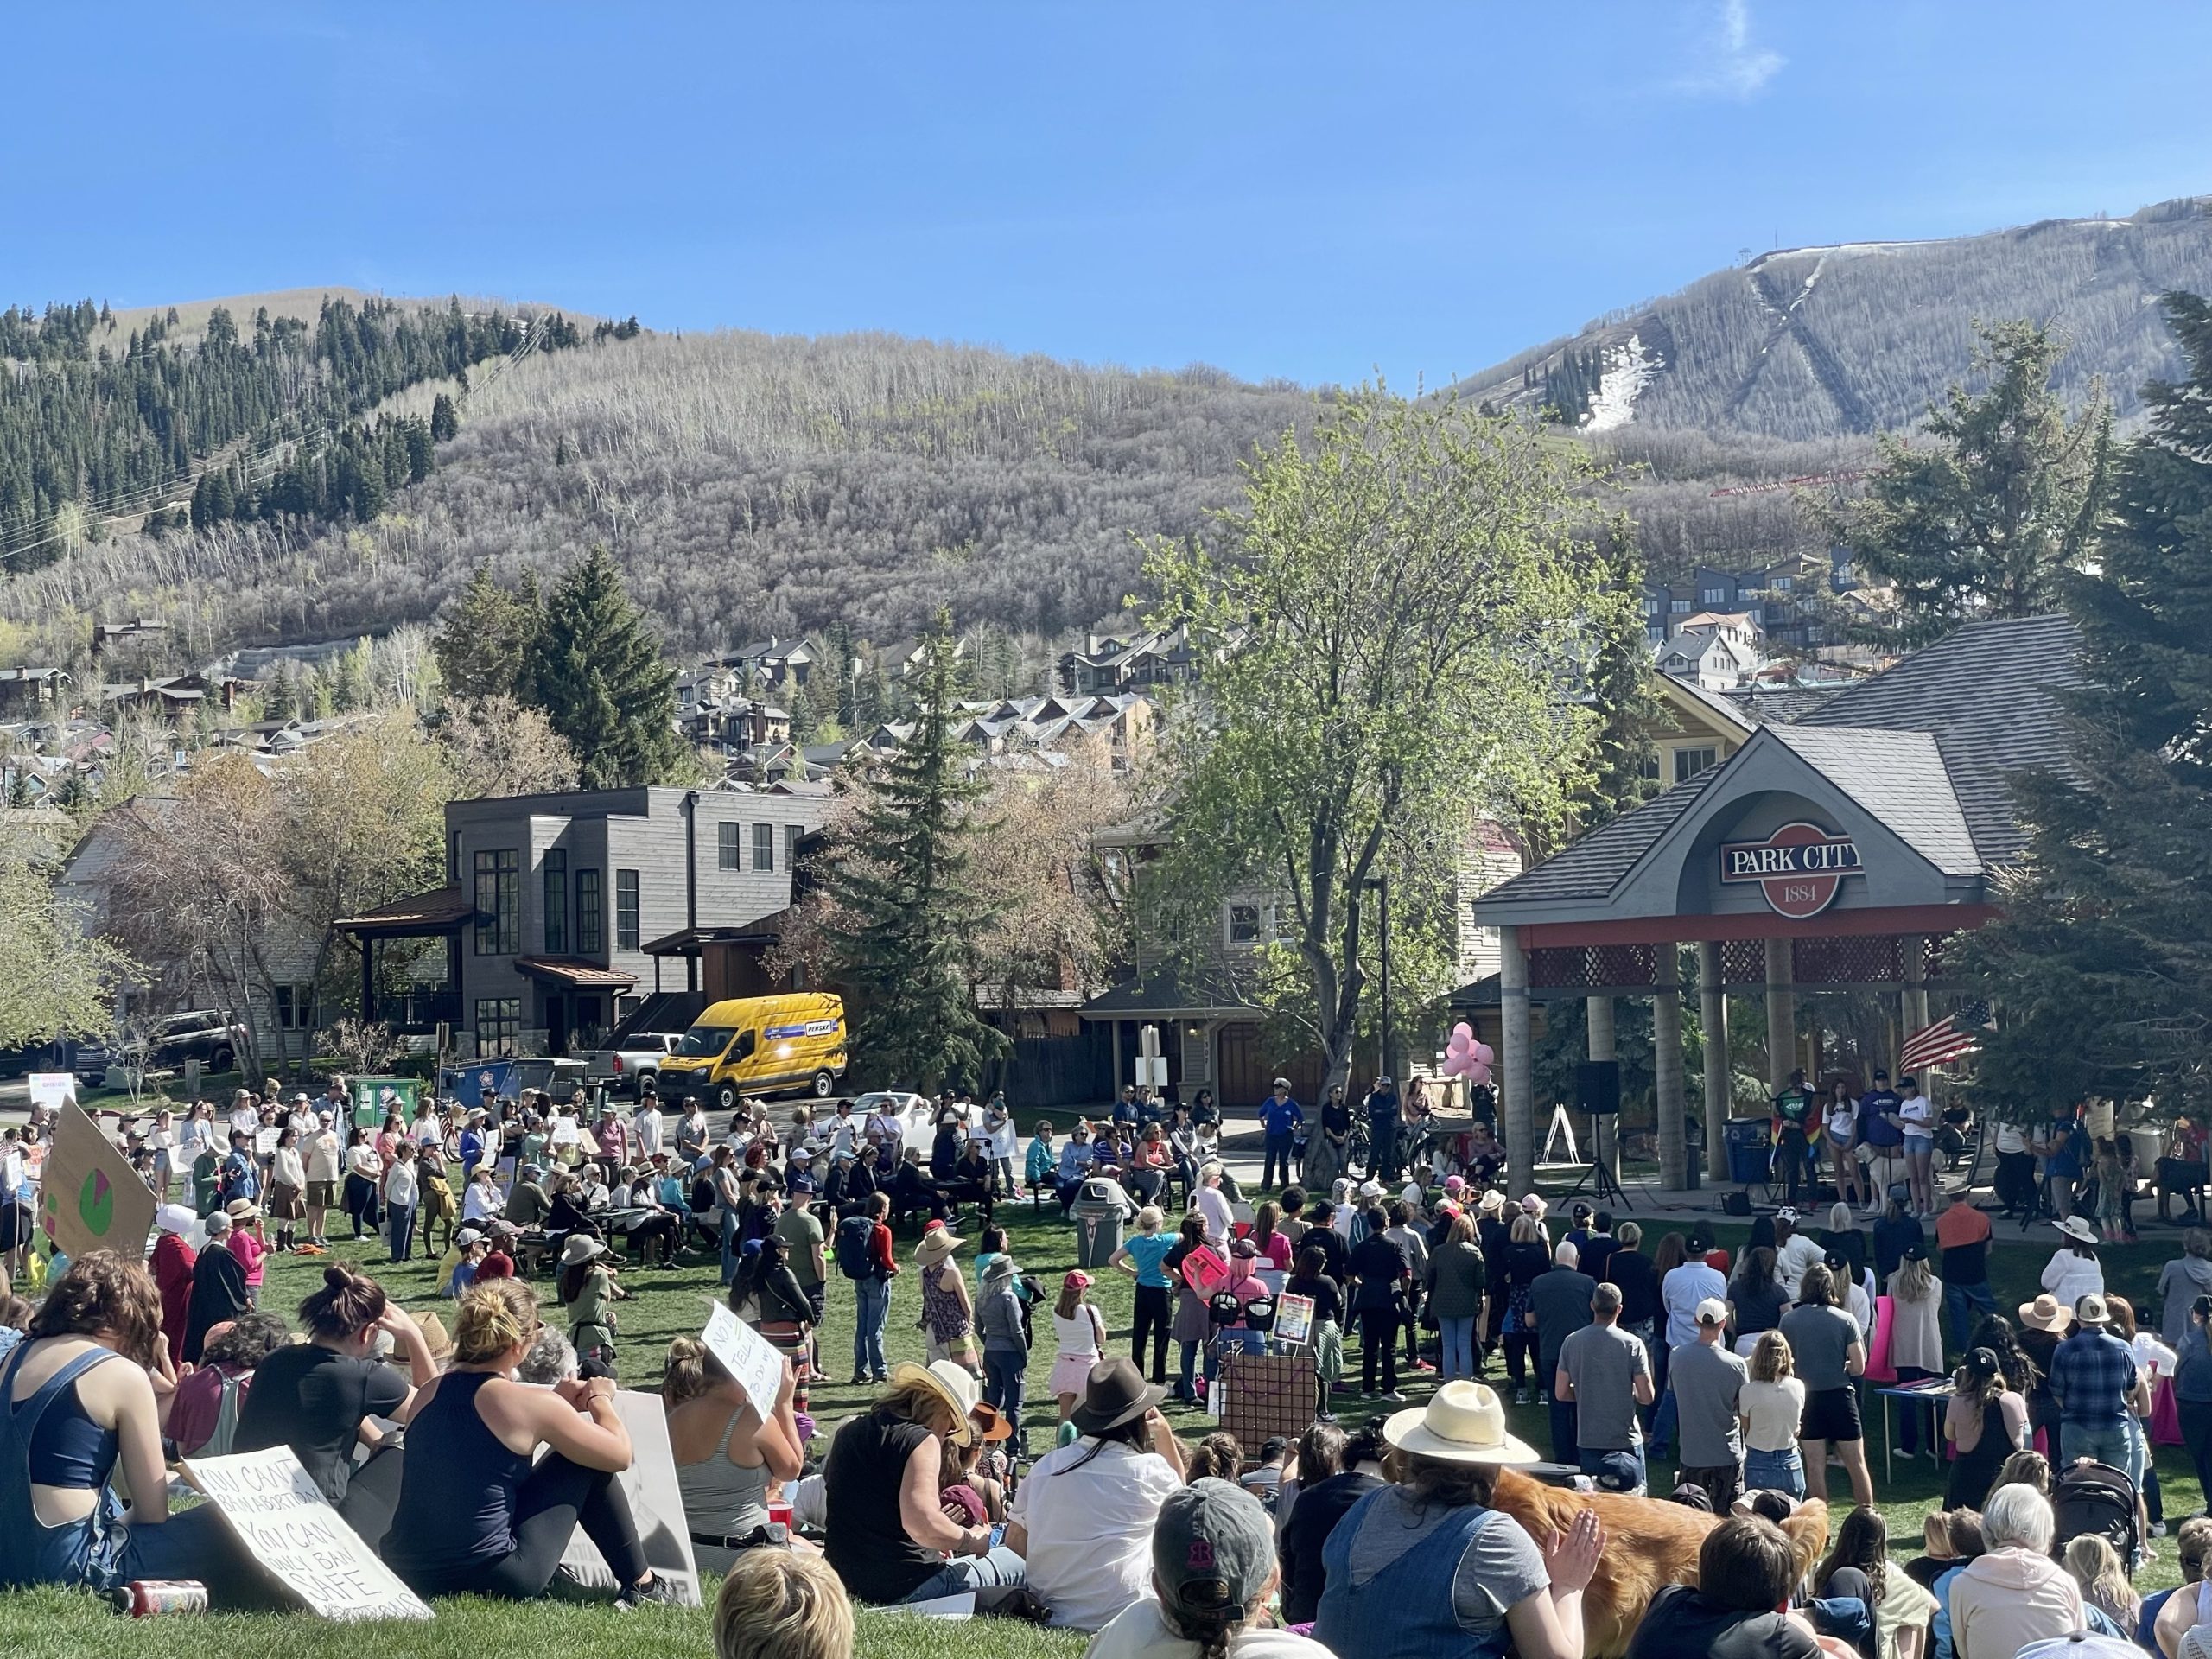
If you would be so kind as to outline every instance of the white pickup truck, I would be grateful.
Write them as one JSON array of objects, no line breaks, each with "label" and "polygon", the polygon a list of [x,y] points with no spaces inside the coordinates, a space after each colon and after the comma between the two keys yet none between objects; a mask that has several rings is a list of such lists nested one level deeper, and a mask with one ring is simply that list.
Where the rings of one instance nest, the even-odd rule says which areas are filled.
[{"label": "white pickup truck", "polygon": [[588,1083],[605,1084],[610,1091],[637,1096],[649,1080],[657,1084],[661,1061],[681,1041],[682,1033],[636,1033],[620,1048],[587,1051],[583,1056]]}]

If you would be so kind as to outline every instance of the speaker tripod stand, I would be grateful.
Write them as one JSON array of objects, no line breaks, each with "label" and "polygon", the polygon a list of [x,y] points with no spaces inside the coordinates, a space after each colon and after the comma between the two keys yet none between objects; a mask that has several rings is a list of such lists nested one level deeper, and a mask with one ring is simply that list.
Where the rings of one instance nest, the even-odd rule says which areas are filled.
[{"label": "speaker tripod stand", "polygon": [[[1601,1113],[1587,1112],[1591,1146],[1591,1159],[1572,1186],[1560,1195],[1562,1200],[1586,1193],[1598,1205],[1627,1205],[1624,1193],[1605,1155],[1605,1141],[1599,1133]],[[1563,1120],[1566,1109],[1563,1104],[1556,1109],[1557,1115]]]}]

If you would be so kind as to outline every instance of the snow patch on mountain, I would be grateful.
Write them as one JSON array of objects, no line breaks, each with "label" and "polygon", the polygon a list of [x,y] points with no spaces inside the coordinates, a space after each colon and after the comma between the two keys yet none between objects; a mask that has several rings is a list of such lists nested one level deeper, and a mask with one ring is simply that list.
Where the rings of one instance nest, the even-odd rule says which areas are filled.
[{"label": "snow patch on mountain", "polygon": [[1605,366],[1583,423],[1584,430],[1596,432],[1618,429],[1632,421],[1637,399],[1666,365],[1656,352],[1645,350],[1638,335],[1632,334],[1625,342],[1607,347]]}]

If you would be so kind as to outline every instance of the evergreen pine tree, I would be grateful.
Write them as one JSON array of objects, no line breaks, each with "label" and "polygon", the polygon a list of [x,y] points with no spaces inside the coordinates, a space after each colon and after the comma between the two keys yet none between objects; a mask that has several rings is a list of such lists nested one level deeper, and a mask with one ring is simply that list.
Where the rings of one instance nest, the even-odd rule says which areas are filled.
[{"label": "evergreen pine tree", "polygon": [[1992,999],[1997,1027],[1975,1063],[1975,1092],[1993,1103],[2060,1107],[2090,1095],[2125,1100],[2155,1096],[2162,1115],[2212,1108],[2212,965],[2203,944],[2212,935],[2212,303],[2177,293],[2164,302],[2190,368],[2184,385],[2146,386],[2149,431],[2124,451],[2115,472],[2113,514],[2095,553],[2095,571],[2069,580],[2067,597],[2083,632],[2082,684],[2069,696],[2072,741],[2064,773],[2031,773],[2015,786],[2020,813],[2030,833],[2029,852],[2001,892],[2002,917],[1959,945],[1962,968]]},{"label": "evergreen pine tree", "polygon": [[453,398],[443,391],[435,396],[430,418],[430,435],[435,442],[448,442],[457,435],[459,423],[457,411]]},{"label": "evergreen pine tree", "polygon": [[803,746],[814,741],[819,722],[812,697],[807,686],[794,680],[784,700],[790,717],[791,740],[793,743]]},{"label": "evergreen pine tree", "polygon": [[858,720],[855,695],[854,643],[849,628],[843,621],[833,622],[826,631],[825,640],[828,659],[824,666],[834,677],[835,718],[844,731],[851,733]]},{"label": "evergreen pine tree", "polygon": [[1608,590],[1616,599],[1592,671],[1592,690],[1600,722],[1591,758],[1589,777],[1575,804],[1575,819],[1584,832],[1650,799],[1660,789],[1652,734],[1659,711],[1649,683],[1650,656],[1637,603],[1644,582],[1644,568],[1634,540],[1633,527],[1624,519],[1616,521],[1608,537]]},{"label": "evergreen pine tree", "polygon": [[676,728],[675,674],[624,589],[620,573],[602,546],[595,545],[548,596],[536,644],[529,654],[526,699],[540,708],[577,755],[582,787],[601,788],[659,783],[676,776],[688,755]]},{"label": "evergreen pine tree", "polygon": [[985,1063],[1005,1051],[1007,1039],[980,1017],[969,969],[969,947],[995,912],[992,904],[974,885],[963,839],[982,785],[968,772],[968,753],[952,736],[961,689],[950,615],[941,610],[918,675],[919,703],[913,735],[882,762],[869,797],[824,876],[834,911],[827,930],[835,978],[859,1006],[852,1027],[863,1065],[871,1075],[930,1091],[949,1077],[980,1085]]},{"label": "evergreen pine tree", "polygon": [[540,630],[539,604],[534,582],[519,594],[502,588],[492,578],[487,563],[479,563],[465,588],[448,609],[432,644],[442,683],[447,696],[463,700],[518,693],[524,660]]},{"label": "evergreen pine tree", "polygon": [[1897,615],[1872,636],[1906,648],[1929,643],[1967,620],[2030,616],[2058,607],[2064,575],[2081,568],[2109,488],[2112,412],[2100,399],[2070,423],[2049,378],[2063,346],[2040,324],[2018,321],[1981,327],[1974,363],[1991,381],[1979,397],[1955,385],[1912,441],[1881,437],[1881,463],[1860,502],[1844,511],[1816,510],[1815,518],[1834,543],[1847,547],[1864,579],[1897,590]]}]

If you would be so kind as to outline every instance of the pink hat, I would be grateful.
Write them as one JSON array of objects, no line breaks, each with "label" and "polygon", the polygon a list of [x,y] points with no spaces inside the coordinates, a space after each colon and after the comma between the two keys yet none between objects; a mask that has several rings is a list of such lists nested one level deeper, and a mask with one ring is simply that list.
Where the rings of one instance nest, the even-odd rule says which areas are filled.
[{"label": "pink hat", "polygon": [[1443,1184],[1444,1190],[1449,1193],[1456,1193],[1464,1190],[1465,1183],[1462,1177],[1455,1174],[1446,1177]]}]

